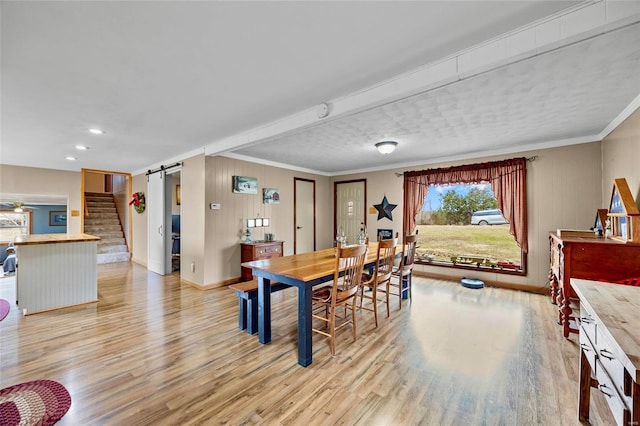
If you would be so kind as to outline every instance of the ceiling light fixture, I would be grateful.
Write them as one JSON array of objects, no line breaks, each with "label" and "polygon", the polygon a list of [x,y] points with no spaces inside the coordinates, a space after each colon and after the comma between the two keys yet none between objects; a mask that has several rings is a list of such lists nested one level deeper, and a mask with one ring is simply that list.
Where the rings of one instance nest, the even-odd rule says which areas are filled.
[{"label": "ceiling light fixture", "polygon": [[71,161],[75,161],[76,159],[76,158],[72,156],[69,156],[65,157],[65,159]]},{"label": "ceiling light fixture", "polygon": [[75,145],[75,148],[79,150],[88,150],[89,148],[88,146],[80,145]]},{"label": "ceiling light fixture", "polygon": [[105,133],[106,132],[102,130],[97,128],[92,128],[88,130],[90,131],[89,132],[93,134],[100,135]]},{"label": "ceiling light fixture", "polygon": [[389,154],[393,152],[398,144],[397,142],[393,141],[383,141],[375,144],[376,147],[381,154]]},{"label": "ceiling light fixture", "polygon": [[14,207],[14,212],[19,213],[21,213],[25,211],[20,207],[16,207],[15,209]]}]

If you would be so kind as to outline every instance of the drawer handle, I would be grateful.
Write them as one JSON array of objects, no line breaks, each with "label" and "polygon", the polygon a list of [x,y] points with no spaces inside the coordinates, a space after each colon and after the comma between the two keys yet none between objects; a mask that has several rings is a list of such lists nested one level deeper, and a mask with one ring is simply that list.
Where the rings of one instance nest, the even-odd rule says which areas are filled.
[{"label": "drawer handle", "polygon": [[590,324],[594,321],[590,318],[586,317],[581,317],[580,320],[585,323]]},{"label": "drawer handle", "polygon": [[615,395],[609,391],[607,386],[603,384],[599,384],[598,387],[599,390],[604,394],[610,398],[611,398]]},{"label": "drawer handle", "polygon": [[606,349],[600,349],[600,354],[601,356],[610,360],[616,359],[615,358],[615,356],[611,352]]},{"label": "drawer handle", "polygon": [[591,351],[592,350],[590,346],[584,343],[581,343],[580,345],[583,350],[587,352]]}]

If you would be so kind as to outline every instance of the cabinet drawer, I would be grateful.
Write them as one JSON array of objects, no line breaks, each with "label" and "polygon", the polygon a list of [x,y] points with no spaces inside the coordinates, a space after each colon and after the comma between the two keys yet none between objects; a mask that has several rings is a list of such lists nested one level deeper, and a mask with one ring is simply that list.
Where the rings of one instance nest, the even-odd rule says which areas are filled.
[{"label": "cabinet drawer", "polygon": [[623,396],[625,395],[624,383],[625,377],[625,369],[622,363],[614,352],[606,337],[599,333],[597,338],[599,343],[596,346],[597,356],[604,369],[606,370],[618,393]]},{"label": "cabinet drawer", "polygon": [[281,255],[281,250],[280,246],[266,246],[262,247],[256,248],[256,257],[272,257],[276,256]]},{"label": "cabinet drawer", "polygon": [[581,328],[587,336],[591,342],[594,347],[598,344],[597,337],[597,328],[595,320],[593,316],[589,312],[586,308],[584,304],[580,303],[580,324]]},{"label": "cabinet drawer", "polygon": [[590,365],[592,370],[595,371],[596,369],[596,364],[595,362],[597,353],[595,347],[595,346],[581,325],[579,336],[579,340],[581,349],[584,353]]},{"label": "cabinet drawer", "polygon": [[596,378],[598,382],[598,389],[605,397],[613,415],[616,421],[617,425],[625,426],[628,424],[630,417],[630,412],[619,395],[614,384],[613,383],[602,365],[599,359],[595,361],[597,366],[596,371]]}]

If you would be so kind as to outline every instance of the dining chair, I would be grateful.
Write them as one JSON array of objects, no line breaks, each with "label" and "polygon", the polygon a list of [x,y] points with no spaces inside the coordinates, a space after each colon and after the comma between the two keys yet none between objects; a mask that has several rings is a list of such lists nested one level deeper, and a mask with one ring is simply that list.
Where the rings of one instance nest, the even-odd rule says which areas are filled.
[{"label": "dining chair", "polygon": [[[355,311],[357,293],[361,280],[366,255],[367,245],[342,246],[340,242],[336,248],[334,275],[332,284],[315,290],[312,295],[312,317],[322,321],[326,324],[328,330],[326,331],[311,327],[314,332],[321,334],[330,338],[330,346],[331,354],[335,356],[335,336],[337,330],[347,325],[352,324],[353,339],[357,340],[357,328]],[[336,316],[336,310],[340,307],[345,307],[345,315],[341,317]],[[351,308],[351,320],[346,314],[347,308]],[[341,321],[339,325],[335,322],[337,317]]]},{"label": "dining chair", "polygon": [[[392,270],[392,278],[389,282],[388,293],[399,296],[399,309],[401,309],[403,296],[406,294],[408,299],[411,301],[412,274],[417,244],[417,231],[416,234],[409,234],[404,237],[402,253],[401,253],[399,265]],[[398,289],[397,293],[391,291],[389,287],[395,287]],[[397,282],[393,281],[397,278]]]},{"label": "dining chair", "polygon": [[[391,279],[394,263],[397,238],[383,240],[380,236],[378,242],[378,247],[374,269],[372,274],[363,273],[360,285],[360,310],[366,310],[374,313],[375,326],[378,326],[378,312],[377,305],[381,302],[386,304],[387,314],[389,318],[389,294],[386,290]],[[378,291],[379,287],[386,297],[379,300]],[[362,304],[365,298],[371,301],[371,307]]]}]

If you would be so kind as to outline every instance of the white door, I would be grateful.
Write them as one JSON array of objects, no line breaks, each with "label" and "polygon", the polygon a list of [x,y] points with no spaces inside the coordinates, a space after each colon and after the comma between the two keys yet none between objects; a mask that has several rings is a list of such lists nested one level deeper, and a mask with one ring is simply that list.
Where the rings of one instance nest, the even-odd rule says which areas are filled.
[{"label": "white door", "polygon": [[365,180],[341,182],[335,182],[335,198],[336,202],[335,209],[335,221],[336,227],[335,231],[342,229],[347,239],[347,244],[355,244],[361,229],[365,224]]},{"label": "white door", "polygon": [[171,253],[169,249],[171,240],[171,223],[168,219],[171,206],[171,185],[167,183],[168,180],[164,171],[160,171],[148,175],[147,193],[146,200],[146,210],[148,217],[148,257],[147,268],[151,271],[163,275],[171,273]]},{"label": "white door", "polygon": [[315,181],[298,178],[294,178],[294,253],[296,254],[314,251],[316,246],[315,237]]}]

